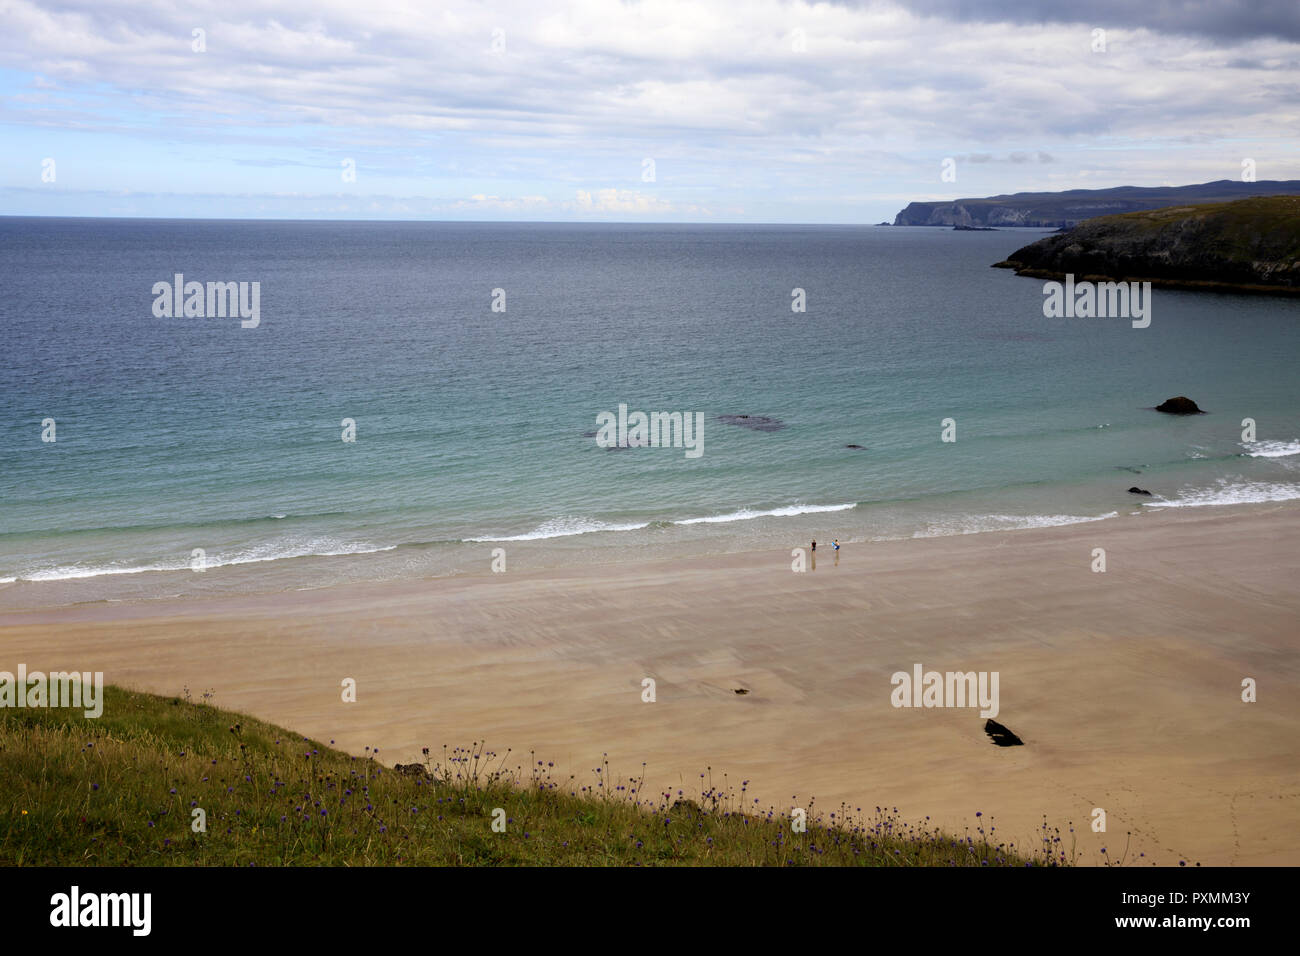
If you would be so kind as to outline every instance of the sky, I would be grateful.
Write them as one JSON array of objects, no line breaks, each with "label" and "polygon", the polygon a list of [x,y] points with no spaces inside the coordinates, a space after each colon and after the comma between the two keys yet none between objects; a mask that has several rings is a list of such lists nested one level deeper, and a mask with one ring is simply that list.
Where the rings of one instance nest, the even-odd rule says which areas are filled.
[{"label": "sky", "polygon": [[165,0],[0,0],[0,215],[214,218],[863,223],[889,221],[909,202],[1058,189],[1172,185],[1241,178],[1247,160],[1258,180],[1300,179],[1300,0],[911,0],[874,2],[514,0],[300,0],[173,3]]}]

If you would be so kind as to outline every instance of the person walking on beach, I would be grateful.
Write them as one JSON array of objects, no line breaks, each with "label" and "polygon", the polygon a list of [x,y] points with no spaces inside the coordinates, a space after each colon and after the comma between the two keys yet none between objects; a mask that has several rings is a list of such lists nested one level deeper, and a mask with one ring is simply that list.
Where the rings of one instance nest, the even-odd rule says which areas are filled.
[{"label": "person walking on beach", "polygon": [[816,542],[814,538],[811,543],[811,551],[815,553],[816,549]]},{"label": "person walking on beach", "polygon": [[837,552],[840,548],[839,542],[837,538],[833,542],[833,550]]}]

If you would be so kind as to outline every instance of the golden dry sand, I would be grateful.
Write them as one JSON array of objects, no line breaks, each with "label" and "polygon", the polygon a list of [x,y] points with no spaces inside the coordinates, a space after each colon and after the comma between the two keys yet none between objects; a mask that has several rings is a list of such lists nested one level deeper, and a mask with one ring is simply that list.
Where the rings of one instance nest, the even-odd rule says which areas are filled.
[{"label": "golden dry sand", "polygon": [[[164,694],[215,688],[217,704],[263,717],[359,754],[370,745],[389,763],[472,740],[549,760],[586,783],[605,752],[616,773],[635,774],[647,763],[649,789],[699,791],[699,773],[712,766],[714,782],[747,780],[757,807],[817,806],[896,807],[910,821],[925,818],[956,831],[992,820],[1000,838],[1031,844],[1044,817],[1063,831],[1073,822],[1082,863],[1118,856],[1132,832],[1128,858],[1146,864],[1300,864],[1300,505],[1272,505],[1129,516],[1067,527],[845,546],[837,563],[820,551],[815,571],[792,573],[788,551],[541,572],[520,571],[254,596],[99,605],[0,614],[0,668],[102,670],[108,682]],[[890,676],[917,663],[926,669],[1000,672],[1000,720],[1025,740],[1025,747],[995,748],[976,709],[894,708]],[[1087,823],[1096,806],[1108,814],[1108,833],[1094,834]],[[357,680],[357,703],[340,700],[344,677]],[[1258,680],[1258,702],[1241,700],[1245,677]],[[1096,547],[1107,549],[1107,572],[1090,570]],[[655,703],[641,701],[644,677],[657,681]]]}]

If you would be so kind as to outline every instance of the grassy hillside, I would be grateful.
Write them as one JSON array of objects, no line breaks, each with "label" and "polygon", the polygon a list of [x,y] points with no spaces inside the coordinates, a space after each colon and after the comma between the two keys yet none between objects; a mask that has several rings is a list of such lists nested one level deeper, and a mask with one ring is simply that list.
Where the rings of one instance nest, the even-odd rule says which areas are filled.
[{"label": "grassy hillside", "polygon": [[1290,293],[1300,292],[1300,196],[1271,196],[1204,205],[1185,205],[1092,219],[1063,234],[1050,236],[1017,250],[997,267],[1014,268],[1018,274],[1055,279],[1072,272],[1078,280],[1097,278],[1152,281],[1165,286]]},{"label": "grassy hillside", "polygon": [[[613,780],[609,765],[593,769],[587,781],[557,777],[551,765],[533,755],[492,754],[477,744],[468,749],[440,750],[424,767],[384,768],[374,752],[352,756],[277,727],[200,702],[108,689],[102,718],[88,721],[77,710],[25,709],[0,711],[0,863],[11,865],[772,865],[989,866],[1060,865],[1074,862],[1058,831],[1042,827],[1039,846],[1003,845],[987,818],[977,818],[961,837],[906,824],[893,812],[842,807],[825,815],[809,805],[806,833],[792,833],[788,808],[759,810],[746,795],[746,784],[711,783],[706,772],[696,793],[644,794],[638,780]],[[192,831],[193,810],[206,812],[206,833]],[[494,809],[502,809],[506,832],[492,831]]]}]

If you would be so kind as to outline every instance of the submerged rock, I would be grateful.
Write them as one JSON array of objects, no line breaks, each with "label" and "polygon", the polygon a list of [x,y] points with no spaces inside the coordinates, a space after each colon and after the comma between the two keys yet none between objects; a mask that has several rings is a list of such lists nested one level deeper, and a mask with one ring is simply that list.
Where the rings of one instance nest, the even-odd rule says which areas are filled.
[{"label": "submerged rock", "polygon": [[862,446],[858,444],[847,444],[843,447],[850,449],[854,449],[865,450],[865,446]]},{"label": "submerged rock", "polygon": [[785,427],[785,423],[778,419],[772,417],[730,414],[716,416],[716,419],[721,422],[748,428],[753,430],[769,432],[778,430]]},{"label": "submerged rock", "polygon": [[1180,415],[1199,414],[1203,413],[1194,401],[1184,396],[1177,396],[1166,400],[1154,409],[1164,413]]},{"label": "submerged rock", "polygon": [[1144,490],[1135,486],[1129,488],[1128,491],[1129,493],[1147,496],[1151,496],[1153,494],[1148,490]]}]

